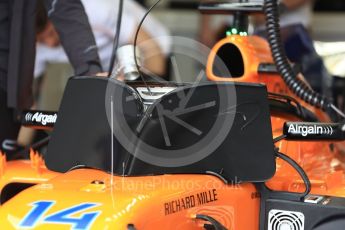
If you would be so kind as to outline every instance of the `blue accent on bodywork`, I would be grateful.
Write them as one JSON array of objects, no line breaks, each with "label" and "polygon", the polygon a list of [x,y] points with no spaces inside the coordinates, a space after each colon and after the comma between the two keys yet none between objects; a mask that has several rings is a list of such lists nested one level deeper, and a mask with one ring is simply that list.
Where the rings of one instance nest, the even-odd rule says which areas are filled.
[{"label": "blue accent on bodywork", "polygon": [[[93,212],[83,213],[85,210],[101,205],[97,203],[84,203],[71,207],[65,209],[54,213],[49,215],[50,216],[43,217],[46,213],[56,202],[54,201],[39,201],[31,204],[34,207],[30,211],[24,218],[19,225],[20,228],[35,228],[38,224],[42,224],[46,223],[55,224],[59,225],[66,224],[72,225],[71,229],[76,230],[80,230],[89,229],[94,221],[99,215],[102,211],[97,211]],[[79,217],[74,217],[77,213],[81,213]]]}]

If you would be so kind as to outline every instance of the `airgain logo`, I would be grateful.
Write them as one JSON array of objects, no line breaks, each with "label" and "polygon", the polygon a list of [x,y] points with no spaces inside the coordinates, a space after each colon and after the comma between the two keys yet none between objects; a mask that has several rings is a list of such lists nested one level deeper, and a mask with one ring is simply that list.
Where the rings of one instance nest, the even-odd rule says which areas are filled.
[{"label": "airgain logo", "polygon": [[25,121],[29,122],[33,121],[31,120],[33,115],[33,114],[29,112],[25,115]]},{"label": "airgain logo", "polygon": [[39,123],[45,126],[49,124],[55,124],[57,118],[57,114],[45,114],[41,112],[37,112],[33,114],[33,113],[28,112],[25,116],[25,120],[28,122],[32,122]]},{"label": "airgain logo", "polygon": [[305,137],[309,135],[332,135],[334,132],[333,127],[329,126],[310,125],[306,125],[290,124],[288,129],[288,133],[297,135],[301,135],[304,137]]}]

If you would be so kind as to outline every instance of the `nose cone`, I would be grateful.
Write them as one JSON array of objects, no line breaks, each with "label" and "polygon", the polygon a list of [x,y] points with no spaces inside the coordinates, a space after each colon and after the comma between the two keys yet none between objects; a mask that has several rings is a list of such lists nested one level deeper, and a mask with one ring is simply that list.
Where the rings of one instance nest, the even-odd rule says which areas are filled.
[{"label": "nose cone", "polygon": [[77,170],[57,177],[47,183],[37,185],[23,191],[12,199],[6,202],[0,209],[0,217],[1,229],[20,229],[24,228],[45,229],[126,229],[131,222],[132,212],[144,200],[143,196],[124,191],[119,184],[112,187],[109,186],[110,175],[94,170]]}]

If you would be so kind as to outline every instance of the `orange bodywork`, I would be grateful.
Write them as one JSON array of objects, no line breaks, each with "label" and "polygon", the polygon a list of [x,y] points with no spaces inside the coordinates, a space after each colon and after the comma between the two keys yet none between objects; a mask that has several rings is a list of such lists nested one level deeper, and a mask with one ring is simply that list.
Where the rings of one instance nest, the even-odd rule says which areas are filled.
[{"label": "orange bodywork", "polygon": [[[224,81],[241,82],[245,82],[262,83],[266,85],[269,92],[292,95],[291,91],[288,88],[283,82],[280,76],[272,74],[258,74],[258,68],[260,64],[265,63],[274,63],[273,61],[268,43],[263,39],[259,37],[255,36],[244,36],[234,35],[226,38],[218,42],[212,49],[208,59],[206,72],[209,80],[214,81]],[[230,78],[226,76],[218,76],[213,73],[213,67],[217,53],[220,48],[229,43],[234,44],[240,51],[242,55],[244,66],[244,71],[243,76],[235,78]],[[222,60],[225,62],[227,60]]]},{"label": "orange bodywork", "polygon": [[[266,40],[256,36],[246,36],[232,35],[218,42],[211,51],[208,61],[206,73],[209,80],[214,81],[249,82],[262,83],[266,85],[269,92],[287,95],[296,98],[296,96],[291,92],[278,74],[262,74],[258,73],[258,68],[261,63],[274,63],[269,46]],[[300,164],[307,173],[312,183],[312,193],[315,194],[345,197],[345,181],[343,168],[344,164],[342,155],[344,154],[344,144],[340,143],[283,141],[276,144],[280,151],[292,157],[296,162]],[[235,45],[240,51],[242,55],[244,66],[244,73],[242,77],[232,78],[225,76],[218,76],[213,73],[213,67],[218,50],[223,46],[229,43]],[[304,190],[303,182],[295,170],[285,162],[277,160],[277,171],[275,177],[267,183],[272,189],[295,192],[300,192]],[[282,135],[282,127],[287,118],[273,117],[271,119],[273,135],[275,137]],[[327,115],[320,110],[307,104],[298,98],[299,103],[307,108],[317,116],[320,121],[326,122],[330,121]],[[290,121],[297,119],[292,117]]]},{"label": "orange bodywork", "polygon": [[[259,220],[258,212],[260,200],[256,192],[254,185],[250,184],[225,185],[221,180],[213,176],[199,175],[172,175],[141,177],[123,177],[113,176],[101,171],[89,169],[80,169],[56,176],[49,180],[50,175],[44,173],[45,181],[41,177],[38,185],[30,188],[19,194],[0,208],[1,229],[17,229],[23,219],[32,208],[33,203],[39,201],[54,201],[55,205],[45,213],[45,216],[82,203],[96,203],[97,206],[85,211],[90,212],[99,212],[98,216],[90,227],[94,229],[127,229],[127,224],[132,224],[138,229],[203,229],[204,221],[195,219],[196,214],[203,214],[210,215],[229,229],[233,229],[252,230],[258,228]],[[71,229],[71,225],[65,224],[48,223],[38,222],[34,229]],[[80,213],[72,217],[80,217]],[[21,167],[18,162],[17,167]]]},{"label": "orange bodywork", "polygon": [[[29,160],[22,160],[7,162],[5,156],[0,153],[0,189],[1,195],[9,184],[19,183],[35,185],[21,192],[0,206],[0,229],[20,229],[21,224],[28,214],[33,212],[34,204],[41,201],[52,202],[52,206],[36,218],[34,229],[72,229],[71,219],[75,220],[82,219],[84,214],[93,213],[98,217],[91,221],[86,229],[128,229],[129,225],[134,225],[136,229],[198,229],[202,230],[207,222],[195,218],[198,213],[210,216],[218,221],[228,229],[251,230],[259,229],[260,203],[260,195],[253,184],[235,182],[228,184],[215,176],[209,175],[167,175],[136,177],[123,177],[93,169],[76,169],[63,174],[53,172],[47,169],[41,156],[32,151]],[[213,49],[210,55],[206,71],[209,79],[215,81],[233,81],[263,83],[267,85],[268,91],[293,96],[280,77],[276,74],[259,74],[257,70],[260,63],[274,63],[267,42],[258,37],[252,37],[230,36],[220,41]],[[281,151],[296,160],[306,171],[312,182],[312,194],[327,195],[345,197],[345,184],[343,168],[341,163],[342,143],[280,141],[276,145]],[[213,61],[218,49],[229,42],[236,45],[241,51],[245,68],[244,76],[237,78],[227,78],[223,76],[215,76],[212,72]],[[277,160],[277,171],[275,177],[266,184],[272,189],[295,192],[299,192],[305,190],[303,182],[293,168],[283,161]],[[80,212],[74,212],[66,219],[60,223],[44,221],[46,217],[85,203],[95,205]],[[271,117],[274,138],[281,135],[283,124],[287,118]],[[327,115],[323,112],[301,102],[305,106],[311,111],[316,114],[321,121],[328,121]]]},{"label": "orange bodywork", "polygon": [[6,156],[0,152],[0,191],[2,191],[6,185],[12,184],[14,183],[33,184],[33,185],[45,182],[59,174],[54,172],[47,169],[45,165],[44,161],[40,155],[34,151],[30,151],[30,160],[6,161]]}]

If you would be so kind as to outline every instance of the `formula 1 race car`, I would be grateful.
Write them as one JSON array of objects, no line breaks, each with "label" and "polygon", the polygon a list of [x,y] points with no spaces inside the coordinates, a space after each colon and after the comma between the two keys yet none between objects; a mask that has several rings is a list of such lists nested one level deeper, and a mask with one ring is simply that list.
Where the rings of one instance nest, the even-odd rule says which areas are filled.
[{"label": "formula 1 race car", "polygon": [[[169,82],[122,82],[109,78],[83,77],[73,77],[68,82],[56,121],[56,115],[42,112],[26,112],[24,118],[35,126],[47,127],[55,123],[45,156],[32,151],[29,160],[6,161],[5,155],[1,154],[0,167],[0,229],[197,229],[282,230],[289,229],[337,230],[345,227],[345,204],[343,171],[334,169],[328,160],[334,159],[339,147],[331,142],[345,140],[343,123],[329,123],[328,115],[311,104],[324,108],[327,102],[298,83],[299,88],[288,87],[277,73],[283,67],[278,63],[274,66],[267,42],[258,38],[234,35],[220,42],[211,53],[207,72],[210,79],[218,81],[194,84],[180,84]],[[244,72],[235,79],[218,75],[213,70],[214,53],[221,57],[225,63],[231,63],[234,54],[236,66],[242,65],[238,58],[242,56]],[[275,12],[276,2],[267,0],[265,9],[267,15]],[[300,89],[306,94],[305,102],[295,98],[295,94],[302,96]],[[274,60],[279,52],[273,51]],[[228,65],[231,73],[234,66]]]},{"label": "formula 1 race car", "polygon": [[[227,4],[221,3],[213,3],[200,5],[200,9],[203,13],[214,14],[235,14],[234,25],[242,25],[241,28],[234,27],[236,34],[230,32],[226,37],[220,41],[214,46],[208,59],[207,74],[209,80],[221,82],[249,82],[262,83],[266,85],[268,89],[270,100],[272,129],[274,137],[280,137],[283,133],[283,124],[288,121],[315,122],[328,122],[332,121],[331,117],[337,117],[332,115],[329,108],[323,109],[308,101],[316,99],[314,92],[305,97],[305,91],[302,93],[305,100],[296,97],[295,90],[306,88],[306,86],[290,80],[287,82],[282,78],[274,62],[268,42],[262,38],[257,36],[247,36],[248,25],[244,26],[247,20],[248,14],[259,14],[263,12],[262,5],[258,4],[246,3]],[[288,155],[300,164],[307,173],[313,184],[313,192],[319,194],[328,195],[345,196],[344,185],[344,143],[327,141],[327,134],[318,140],[305,142],[301,139],[298,141],[291,141],[281,140],[279,143],[279,149]],[[278,162],[277,172],[273,180],[268,183],[271,187],[279,190],[300,191],[305,187],[300,182],[299,176],[284,162]],[[220,59],[223,60],[232,76],[225,76],[218,73],[214,67]],[[288,86],[289,82],[294,88]]]},{"label": "formula 1 race car", "polygon": [[[246,83],[204,83],[197,86],[149,85],[153,88],[174,90],[157,100],[143,112],[144,105],[149,103],[141,92],[142,84],[126,85],[115,80],[89,77],[76,77],[69,80],[45,159],[47,169],[39,155],[32,154],[31,161],[4,162],[2,166],[2,205],[0,211],[2,229],[34,228],[39,229],[162,229],[213,229],[259,229],[259,223],[263,224],[262,229],[283,229],[290,226],[296,229],[314,229],[306,226],[321,226],[315,229],[332,229],[327,226],[335,218],[342,227],[343,198],[307,194],[310,188],[308,180],[301,169],[292,160],[292,165],[297,168],[305,180],[307,191],[303,194],[270,191],[264,184],[276,173],[275,157],[280,155],[275,148],[272,137],[268,95],[264,85]],[[227,134],[217,148],[201,161],[195,151],[186,152],[186,148],[202,145],[206,141],[205,150],[222,137],[211,131],[223,132],[225,127]],[[189,125],[211,134],[195,139],[193,134],[184,126],[171,123],[175,116]],[[180,95],[187,95],[191,90],[195,91],[189,98],[185,110],[179,110]],[[161,123],[162,117],[172,145],[167,147]],[[186,166],[181,165],[173,166],[181,159],[195,158],[195,162]],[[236,89],[237,95],[236,100],[227,100],[232,89]],[[16,195],[9,200],[9,194]],[[174,152],[177,156],[167,156]],[[232,121],[233,126],[226,125]],[[21,187],[22,192],[16,194]],[[160,150],[155,152],[154,147]]]}]

